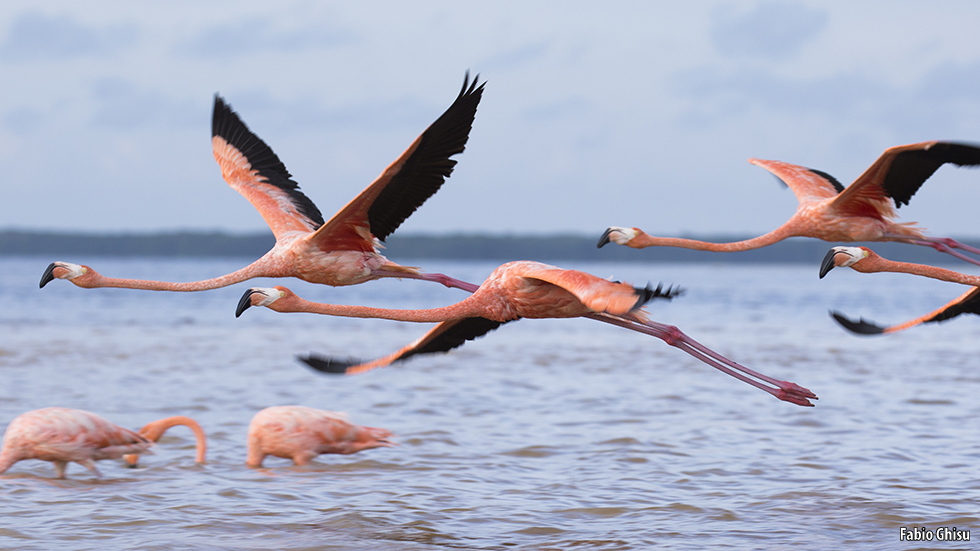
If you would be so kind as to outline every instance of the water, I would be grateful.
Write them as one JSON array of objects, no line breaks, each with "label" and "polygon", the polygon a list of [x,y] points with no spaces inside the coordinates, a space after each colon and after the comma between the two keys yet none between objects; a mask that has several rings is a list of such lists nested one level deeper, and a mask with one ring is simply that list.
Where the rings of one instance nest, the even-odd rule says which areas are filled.
[{"label": "water", "polygon": [[[980,446],[974,423],[980,415],[979,317],[968,316],[886,337],[854,337],[839,329],[827,314],[829,308],[891,324],[928,312],[964,292],[955,285],[904,276],[836,270],[820,281],[814,265],[562,264],[627,281],[677,283],[688,289],[683,297],[648,308],[655,320],[676,325],[706,345],[756,370],[806,386],[821,396],[815,408],[797,408],[727,376],[652,338],[589,320],[521,320],[449,354],[426,357],[354,377],[325,377],[303,368],[292,356],[309,351],[368,359],[390,353],[424,333],[429,326],[378,320],[353,320],[252,309],[236,320],[232,312],[248,284],[204,293],[177,294],[124,290],[84,290],[59,280],[39,291],[36,284],[49,259],[0,259],[0,427],[24,411],[53,405],[86,409],[132,429],[163,416],[183,414],[196,418],[209,434],[208,464],[194,465],[192,434],[181,426],[170,431],[138,470],[125,469],[119,461],[100,461],[101,480],[73,463],[60,481],[49,463],[25,460],[0,477],[0,549],[590,549],[812,549],[963,549],[965,543],[899,541],[901,527],[957,527],[980,539]],[[264,406],[294,404],[348,412],[356,423],[392,429],[400,446],[347,456],[324,456],[299,469],[283,459],[267,458],[264,469],[245,468],[245,432],[252,415]],[[283,282],[311,300],[408,308],[438,306],[462,299],[465,293],[420,281],[385,281],[339,289]],[[202,279],[234,270],[246,260],[208,261],[84,259],[105,275],[173,280]],[[493,264],[426,262],[424,268],[478,282],[495,268]]]}]

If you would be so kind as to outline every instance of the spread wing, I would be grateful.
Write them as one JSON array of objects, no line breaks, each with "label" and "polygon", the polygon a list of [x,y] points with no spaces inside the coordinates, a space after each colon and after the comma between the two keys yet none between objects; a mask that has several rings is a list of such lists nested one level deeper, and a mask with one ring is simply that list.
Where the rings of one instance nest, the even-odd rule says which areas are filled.
[{"label": "spread wing", "polygon": [[924,323],[939,322],[954,318],[962,314],[980,314],[980,287],[974,287],[956,299],[936,310],[918,318],[896,325],[888,327],[879,326],[862,318],[856,322],[847,318],[838,312],[832,312],[832,317],[845,328],[857,334],[870,335],[894,333]]},{"label": "spread wing", "polygon": [[485,83],[478,85],[479,74],[470,84],[468,72],[460,93],[452,105],[410,145],[404,153],[383,171],[378,178],[327,222],[311,239],[323,250],[351,250],[372,251],[374,247],[372,236],[383,242],[406,219],[431,196],[436,193],[452,172],[457,161],[449,158],[464,151]]},{"label": "spread wing", "polygon": [[324,224],[321,213],[310,199],[301,192],[284,165],[268,145],[248,129],[239,117],[221,97],[215,95],[212,125],[212,143],[214,156],[221,168],[223,178],[234,189],[243,195],[257,210],[270,227],[277,239],[286,232],[294,231],[313,232]]},{"label": "spread wing", "polygon": [[683,292],[669,287],[665,290],[660,284],[655,290],[648,285],[646,288],[636,288],[628,284],[610,281],[581,271],[562,269],[538,263],[526,263],[520,267],[519,276],[526,278],[540,280],[557,286],[571,293],[587,307],[595,312],[603,312],[615,315],[622,315],[638,308],[653,298],[671,299]]},{"label": "spread wing", "polygon": [[893,199],[896,208],[908,203],[910,199],[928,178],[944,164],[949,163],[959,166],[980,166],[980,147],[968,144],[932,141],[893,147],[888,149],[852,184],[835,200],[835,206],[867,200],[878,200]]},{"label": "spread wing", "polygon": [[765,160],[752,158],[748,161],[757,166],[764,168],[772,173],[791,189],[801,204],[835,197],[844,190],[843,185],[832,176],[825,172],[779,161]]},{"label": "spread wing", "polygon": [[477,317],[441,322],[419,339],[394,353],[379,359],[364,363],[354,360],[340,360],[312,354],[298,359],[319,372],[338,374],[357,374],[404,360],[416,355],[446,352],[463,345],[467,341],[481,337],[505,323]]}]

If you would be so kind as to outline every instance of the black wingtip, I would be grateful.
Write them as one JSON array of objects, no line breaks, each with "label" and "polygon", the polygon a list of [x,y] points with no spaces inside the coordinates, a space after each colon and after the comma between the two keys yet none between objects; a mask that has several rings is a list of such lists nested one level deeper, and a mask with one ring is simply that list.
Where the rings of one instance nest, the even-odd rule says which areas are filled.
[{"label": "black wingtip", "polygon": [[819,278],[823,279],[827,273],[835,267],[834,258],[839,253],[832,248],[825,256],[821,264],[819,272]]},{"label": "black wingtip", "polygon": [[856,334],[863,335],[876,335],[883,334],[886,328],[878,326],[862,318],[856,322],[849,319],[836,311],[831,311],[830,314],[838,323],[846,329]]},{"label": "black wingtip", "polygon": [[362,362],[353,359],[341,360],[318,355],[314,353],[305,356],[296,355],[296,359],[303,363],[317,372],[335,375],[342,375],[347,373],[347,369]]},{"label": "black wingtip", "polygon": [[607,228],[600,238],[597,244],[597,248],[601,248],[607,244],[611,241],[609,237],[614,228],[609,227],[611,228]]},{"label": "black wingtip", "polygon": [[651,300],[656,299],[661,299],[670,300],[684,293],[684,289],[680,287],[668,286],[665,290],[662,283],[658,283],[657,287],[653,288],[649,282],[645,288],[634,287],[638,297],[637,301],[633,308],[634,310],[642,306]]},{"label": "black wingtip", "polygon": [[255,293],[259,292],[254,289],[248,289],[243,295],[240,299],[236,309],[235,316],[236,318],[240,317],[243,312],[252,306],[250,297]]},{"label": "black wingtip", "polygon": [[44,288],[46,284],[55,279],[53,272],[54,268],[56,267],[56,263],[52,262],[46,269],[43,274],[40,280],[39,288]]}]

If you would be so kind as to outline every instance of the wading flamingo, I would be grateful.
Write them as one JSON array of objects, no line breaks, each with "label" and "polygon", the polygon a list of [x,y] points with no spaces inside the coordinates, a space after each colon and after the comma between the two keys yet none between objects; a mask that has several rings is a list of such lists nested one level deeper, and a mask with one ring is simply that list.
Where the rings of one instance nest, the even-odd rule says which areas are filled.
[{"label": "wading flamingo", "polygon": [[[279,312],[306,312],[347,317],[376,318],[415,322],[441,322],[425,338],[388,358],[393,361],[421,352],[445,351],[483,334],[504,323],[522,318],[563,318],[586,317],[657,337],[708,364],[780,399],[799,405],[813,406],[806,398],[817,398],[812,392],[793,383],[774,379],[744,367],[699,344],[675,327],[654,322],[639,308],[651,298],[670,298],[676,295],[669,289],[635,288],[627,284],[608,281],[580,271],[562,269],[532,261],[516,261],[499,266],[472,295],[454,305],[426,310],[398,310],[315,303],[302,299],[283,286],[248,289],[239,302],[236,316],[251,306],[264,306]],[[347,373],[347,364],[338,362],[322,368]],[[384,361],[358,366],[352,373],[384,365]],[[315,365],[316,358],[303,360]]]},{"label": "wading flamingo", "polygon": [[457,163],[449,157],[463,152],[485,84],[478,84],[479,75],[471,84],[467,73],[462,89],[453,104],[430,126],[370,185],[326,223],[314,203],[303,193],[272,149],[246,127],[239,117],[219,96],[215,97],[212,127],[214,155],[228,184],[251,202],[269,225],[276,239],[276,245],[257,261],[230,274],[206,280],[181,283],[104,277],[88,266],[59,262],[50,263],[39,282],[42,288],[53,279],[66,279],[83,288],[113,287],[165,291],[199,291],[224,287],[256,277],[295,277],[308,282],[337,286],[356,284],[383,277],[420,279],[471,290],[477,286],[439,274],[422,273],[418,268],[397,265],[378,253],[377,246],[433,194],[437,192]]},{"label": "wading flamingo", "polygon": [[269,455],[293,460],[295,465],[305,465],[320,454],[351,454],[374,448],[395,446],[388,439],[392,436],[390,431],[381,428],[363,427],[351,423],[346,414],[300,406],[276,406],[264,409],[257,413],[250,422],[247,435],[247,466],[253,468],[261,467],[265,457]]},{"label": "wading flamingo", "polygon": [[908,203],[911,197],[940,166],[949,163],[959,166],[980,166],[980,147],[967,144],[931,141],[889,148],[856,180],[846,189],[834,178],[825,172],[777,161],[754,159],[748,161],[770,171],[791,188],[800,203],[795,214],[784,224],[771,232],[749,240],[727,243],[713,243],[689,239],[653,237],[638,228],[609,227],[602,235],[597,246],[601,247],[610,242],[635,248],[666,246],[718,252],[734,252],[761,248],[791,237],[811,237],[833,242],[894,241],[930,247],[980,266],[979,261],[954,250],[956,248],[979,254],[980,250],[948,238],[928,237],[912,223],[897,223],[895,208]]},{"label": "wading flamingo", "polygon": [[116,459],[128,454],[148,453],[153,442],[137,433],[113,424],[98,415],[82,410],[57,407],[28,411],[18,416],[10,423],[5,431],[2,450],[0,454],[0,474],[17,462],[28,459],[35,459],[53,462],[58,478],[65,478],[66,465],[70,462],[76,462],[85,467],[97,476],[102,477],[93,461],[107,459]]},{"label": "wading flamingo", "polygon": [[[156,444],[166,431],[176,426],[186,426],[194,433],[196,440],[196,449],[195,462],[201,464],[206,463],[206,453],[207,447],[206,436],[202,428],[195,420],[185,416],[172,416],[148,423],[137,432],[142,436]],[[129,454],[124,457],[127,466],[135,468],[138,465],[139,455]]]},{"label": "wading flamingo", "polygon": [[882,327],[863,319],[856,322],[835,311],[831,313],[832,317],[845,328],[857,334],[870,335],[894,333],[924,323],[944,321],[965,313],[980,314],[980,276],[972,276],[941,268],[925,265],[887,260],[865,247],[833,247],[823,259],[819,274],[822,279],[833,267],[849,267],[863,273],[886,272],[906,273],[973,286],[970,290],[938,309],[925,315],[903,323],[888,327]]}]

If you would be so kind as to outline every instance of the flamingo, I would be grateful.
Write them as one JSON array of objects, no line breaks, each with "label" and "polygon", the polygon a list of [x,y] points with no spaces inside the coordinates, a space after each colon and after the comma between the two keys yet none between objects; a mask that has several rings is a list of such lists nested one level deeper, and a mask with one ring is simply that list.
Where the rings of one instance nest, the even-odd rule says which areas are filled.
[{"label": "flamingo", "polygon": [[464,151],[485,83],[478,85],[479,75],[470,84],[467,72],[461,91],[453,104],[362,192],[325,223],[319,210],[299,188],[283,164],[268,145],[248,129],[238,116],[220,96],[215,96],[212,126],[213,152],[227,183],[251,202],[269,225],[276,239],[276,245],[258,260],[239,270],[216,278],[182,283],[104,277],[88,266],[59,261],[49,264],[40,281],[41,288],[54,279],[66,279],[83,288],[113,287],[165,291],[199,291],[219,288],[257,277],[295,277],[308,282],[337,286],[356,284],[383,277],[407,278],[438,282],[448,287],[473,289],[477,286],[439,274],[422,273],[418,268],[398,265],[378,253],[378,246],[411,214],[439,189],[456,164],[450,157]]},{"label": "flamingo", "polygon": [[887,334],[896,332],[925,323],[946,321],[964,313],[980,314],[980,276],[972,276],[942,268],[913,263],[893,261],[883,258],[867,247],[842,247],[833,247],[825,257],[822,263],[819,274],[821,279],[835,267],[849,267],[861,273],[887,272],[906,273],[972,286],[970,290],[938,309],[925,315],[903,323],[888,327],[882,327],[863,319],[856,322],[835,311],[831,312],[832,317],[845,328],[855,333],[865,335]]},{"label": "flamingo", "polygon": [[[153,442],[158,442],[165,432],[171,428],[177,426],[185,426],[191,429],[195,436],[196,440],[196,451],[195,462],[201,464],[207,463],[205,458],[207,447],[206,436],[202,428],[194,419],[184,416],[171,416],[147,424],[138,431],[141,436]],[[131,454],[124,456],[127,466],[134,468],[138,466],[139,455]]]},{"label": "flamingo", "polygon": [[53,462],[58,478],[65,478],[66,465],[70,462],[76,462],[85,467],[97,476],[102,477],[93,461],[119,458],[127,454],[137,454],[148,453],[154,442],[135,432],[118,426],[93,413],[81,410],[58,407],[51,407],[22,413],[7,426],[0,456],[0,473],[4,472],[17,462],[28,459],[36,459]]},{"label": "flamingo", "polygon": [[359,426],[350,422],[346,414],[294,405],[269,407],[258,412],[250,422],[247,435],[248,446],[246,463],[248,467],[255,468],[261,467],[265,457],[269,455],[290,459],[298,466],[305,465],[320,454],[351,454],[368,449],[395,446],[389,439],[392,433],[385,429]]},{"label": "flamingo", "polygon": [[980,250],[963,244],[950,238],[927,237],[914,223],[896,223],[896,208],[900,208],[941,165],[949,163],[959,166],[980,166],[980,147],[961,143],[931,141],[889,148],[851,185],[845,189],[835,178],[824,172],[778,161],[749,159],[751,163],[769,170],[792,189],[799,202],[796,213],[780,227],[759,237],[731,243],[713,243],[689,239],[653,237],[638,228],[609,227],[602,235],[597,245],[601,247],[610,242],[635,248],[666,246],[718,252],[734,252],[761,248],[791,237],[812,237],[831,242],[894,241],[930,247],[980,266],[980,262],[953,249],[960,249],[980,255]]},{"label": "flamingo", "polygon": [[[806,398],[817,398],[812,392],[793,383],[777,380],[744,367],[705,347],[674,327],[652,321],[639,307],[652,298],[670,299],[677,294],[670,289],[635,288],[628,284],[608,281],[580,271],[562,269],[532,261],[518,261],[504,264],[497,268],[472,295],[454,305],[426,310],[399,310],[315,303],[301,299],[286,287],[250,288],[241,298],[235,315],[252,306],[264,306],[279,312],[306,312],[347,317],[376,318],[414,322],[441,322],[424,338],[385,359],[360,366],[337,362],[330,366],[320,366],[329,371],[357,373],[417,354],[450,350],[505,323],[522,318],[564,318],[585,317],[657,337],[722,371],[785,401],[804,406],[813,406]],[[314,357],[308,364],[317,365]]]}]

